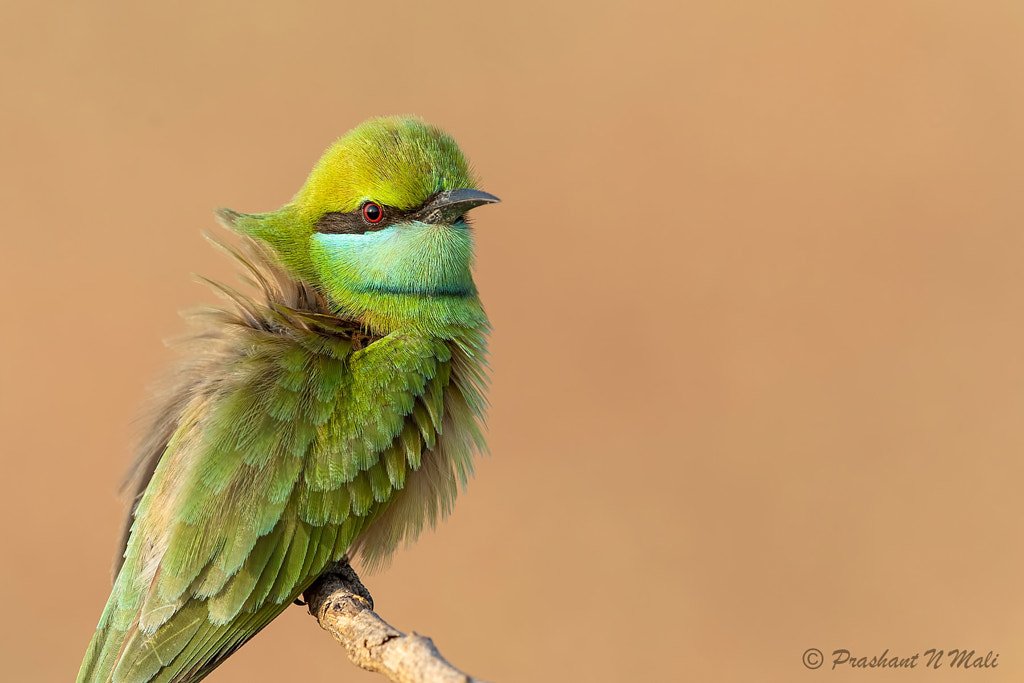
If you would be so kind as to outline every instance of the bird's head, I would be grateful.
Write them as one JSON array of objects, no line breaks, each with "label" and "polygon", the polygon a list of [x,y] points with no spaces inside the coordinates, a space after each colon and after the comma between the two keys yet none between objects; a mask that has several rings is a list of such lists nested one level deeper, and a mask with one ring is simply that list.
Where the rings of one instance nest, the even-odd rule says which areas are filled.
[{"label": "bird's head", "polygon": [[464,214],[474,207],[499,201],[495,196],[476,190],[476,181],[455,141],[441,130],[415,118],[399,117],[368,120],[337,141],[322,157],[293,201],[275,213],[247,215],[221,209],[220,218],[235,230],[267,243],[293,275],[312,284],[339,310],[383,334],[407,325],[437,331],[450,327],[476,326],[485,322],[471,274],[473,239]]}]

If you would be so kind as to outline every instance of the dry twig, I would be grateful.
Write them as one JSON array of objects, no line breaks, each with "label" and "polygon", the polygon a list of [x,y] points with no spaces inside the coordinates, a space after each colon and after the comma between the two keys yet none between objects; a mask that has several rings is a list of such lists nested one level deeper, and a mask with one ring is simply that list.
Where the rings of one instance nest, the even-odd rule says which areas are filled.
[{"label": "dry twig", "polygon": [[361,668],[382,674],[395,683],[484,683],[455,668],[440,655],[430,638],[413,633],[406,635],[382,620],[373,610],[372,598],[348,563],[343,560],[318,579],[303,595],[309,611],[318,621],[346,650],[351,661]]}]

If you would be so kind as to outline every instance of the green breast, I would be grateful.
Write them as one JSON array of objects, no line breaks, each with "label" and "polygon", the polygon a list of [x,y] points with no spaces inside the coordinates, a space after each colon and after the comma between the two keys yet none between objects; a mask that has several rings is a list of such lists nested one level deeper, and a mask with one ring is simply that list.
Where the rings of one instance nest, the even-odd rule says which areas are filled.
[{"label": "green breast", "polygon": [[447,339],[399,330],[366,346],[350,325],[277,307],[257,307],[258,325],[242,316],[205,334],[218,337],[216,357],[207,361],[203,380],[188,388],[177,425],[141,502],[123,566],[80,675],[79,681],[114,681],[197,680],[286,608],[331,563],[358,550],[371,570],[387,561],[394,549],[449,512],[459,488],[471,473],[473,453],[485,447],[478,424],[484,408],[484,329],[465,329]]}]

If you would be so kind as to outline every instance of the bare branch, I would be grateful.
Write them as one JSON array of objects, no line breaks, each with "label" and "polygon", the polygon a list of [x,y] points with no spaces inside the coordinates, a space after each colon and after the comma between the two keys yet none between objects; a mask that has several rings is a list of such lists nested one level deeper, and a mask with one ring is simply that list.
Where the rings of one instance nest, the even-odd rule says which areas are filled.
[{"label": "bare branch", "polygon": [[382,674],[395,683],[484,683],[461,672],[444,659],[434,645],[430,638],[413,633],[405,635],[381,619],[373,610],[373,599],[347,561],[343,560],[322,575],[303,595],[310,613],[346,650],[351,661],[361,668]]}]

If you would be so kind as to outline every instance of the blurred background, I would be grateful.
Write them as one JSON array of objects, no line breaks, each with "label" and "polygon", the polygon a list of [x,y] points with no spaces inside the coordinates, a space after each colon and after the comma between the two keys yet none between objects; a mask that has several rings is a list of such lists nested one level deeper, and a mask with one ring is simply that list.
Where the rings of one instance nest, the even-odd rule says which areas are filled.
[{"label": "blurred background", "polygon": [[[152,3],[100,1],[0,5],[2,259],[0,577],[5,596],[0,651],[10,681],[72,681],[105,600],[124,506],[116,491],[131,456],[134,417],[173,353],[160,342],[185,330],[177,312],[217,298],[190,273],[232,282],[233,266],[200,238],[218,205],[255,213],[287,202],[325,147],[368,116],[414,112],[452,132],[501,204],[476,215],[479,286],[493,322],[490,450],[450,520],[367,581],[381,614],[399,628],[429,634],[454,664],[495,683],[550,680],[961,680],[946,667],[930,672],[829,670],[834,649],[869,657],[967,649],[999,654],[997,667],[968,675],[989,681],[1024,681],[1024,78],[1024,5],[1018,2],[686,2]],[[292,608],[215,673],[210,681],[370,681],[300,607]],[[801,658],[810,647],[824,652],[825,666],[809,672]]]}]

